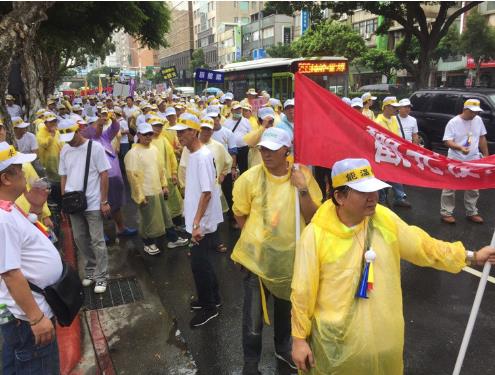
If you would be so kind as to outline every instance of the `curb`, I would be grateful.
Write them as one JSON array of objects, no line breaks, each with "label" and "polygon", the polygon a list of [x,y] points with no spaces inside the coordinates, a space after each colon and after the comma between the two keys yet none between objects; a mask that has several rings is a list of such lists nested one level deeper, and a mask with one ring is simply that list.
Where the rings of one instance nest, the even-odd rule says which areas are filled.
[{"label": "curb", "polygon": [[[57,324],[56,330],[60,356],[60,370],[62,375],[69,375],[81,359],[81,342],[82,338],[81,331],[80,315],[78,315],[69,327],[62,327]],[[62,217],[60,228],[63,239],[62,245],[65,261],[77,270],[76,256],[73,241],[72,233],[68,219]]]}]

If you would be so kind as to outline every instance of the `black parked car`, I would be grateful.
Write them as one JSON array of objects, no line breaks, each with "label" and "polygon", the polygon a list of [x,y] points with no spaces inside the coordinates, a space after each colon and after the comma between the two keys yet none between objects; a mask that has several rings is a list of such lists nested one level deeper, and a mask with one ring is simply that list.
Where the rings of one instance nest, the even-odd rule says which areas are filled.
[{"label": "black parked car", "polygon": [[444,153],[446,152],[446,148],[443,143],[442,139],[446,125],[449,120],[462,112],[464,102],[468,99],[479,99],[481,107],[484,111],[479,114],[485,125],[487,132],[487,138],[490,154],[495,153],[495,89],[474,88],[470,89],[438,88],[440,89],[425,89],[414,92],[410,98],[412,109],[411,115],[417,119],[420,138],[424,146],[430,149]]}]

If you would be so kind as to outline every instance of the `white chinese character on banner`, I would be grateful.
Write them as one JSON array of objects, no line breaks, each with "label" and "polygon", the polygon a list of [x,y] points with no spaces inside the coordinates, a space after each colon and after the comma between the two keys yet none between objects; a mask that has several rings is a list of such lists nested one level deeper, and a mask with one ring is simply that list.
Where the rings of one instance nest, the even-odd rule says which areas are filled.
[{"label": "white chinese character on banner", "polygon": [[207,79],[209,80],[213,79],[213,73],[212,72],[208,72]]},{"label": "white chinese character on banner", "polygon": [[199,77],[200,79],[204,79],[205,77],[205,72],[204,71],[200,71],[199,73]]},{"label": "white chinese character on banner", "polygon": [[444,175],[444,172],[439,168],[429,165],[429,163],[432,159],[432,158],[412,150],[408,149],[405,154],[414,158],[416,163],[417,167],[423,171],[427,168],[432,172],[439,175]]},{"label": "white chinese character on banner", "polygon": [[402,161],[402,165],[407,168],[411,168],[411,162],[408,160],[403,158],[403,156],[399,150],[400,143],[393,139],[389,138],[384,134],[368,126],[366,131],[375,138],[375,162],[379,163],[384,162],[393,164],[397,167]]},{"label": "white chinese character on banner", "polygon": [[216,79],[217,81],[221,81],[222,79],[222,75],[220,74],[216,74]]},{"label": "white chinese character on banner", "polygon": [[471,168],[467,166],[460,166],[455,164],[449,163],[448,166],[448,170],[454,177],[459,178],[464,178],[470,176],[468,177],[480,178],[480,175],[472,172]]}]

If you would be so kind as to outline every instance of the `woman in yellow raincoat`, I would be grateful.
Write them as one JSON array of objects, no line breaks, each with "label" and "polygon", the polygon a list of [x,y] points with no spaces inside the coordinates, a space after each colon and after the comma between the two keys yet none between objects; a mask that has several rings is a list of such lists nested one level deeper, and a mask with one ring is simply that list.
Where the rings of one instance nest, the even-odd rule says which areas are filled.
[{"label": "woman in yellow raincoat", "polygon": [[291,144],[289,134],[282,129],[270,128],[264,132],[259,145],[263,163],[247,170],[235,182],[233,192],[233,211],[238,224],[242,229],[240,237],[233,251],[231,259],[245,268],[244,281],[243,337],[244,367],[243,374],[258,374],[258,365],[262,348],[261,334],[263,325],[263,316],[269,324],[265,297],[268,293],[272,295],[274,304],[275,355],[278,359],[295,368],[290,358],[290,312],[291,306],[289,300],[295,250],[296,196],[296,187],[299,194],[302,224],[309,222],[321,201],[321,192],[316,182],[307,168],[293,169],[291,164],[286,160]]},{"label": "woman in yellow raincoat", "polygon": [[400,260],[404,259],[414,264],[457,273],[466,265],[466,258],[474,260],[481,264],[488,260],[495,262],[495,248],[485,247],[476,253],[466,251],[460,242],[450,243],[434,239],[418,227],[408,225],[390,210],[378,204],[378,190],[390,186],[374,177],[369,162],[365,159],[345,159],[334,164],[332,171],[332,184],[335,190],[333,198],[322,205],[303,232],[296,254],[291,298],[292,308],[293,359],[299,369],[315,375],[403,375],[404,322],[402,312],[402,294],[400,280]]}]

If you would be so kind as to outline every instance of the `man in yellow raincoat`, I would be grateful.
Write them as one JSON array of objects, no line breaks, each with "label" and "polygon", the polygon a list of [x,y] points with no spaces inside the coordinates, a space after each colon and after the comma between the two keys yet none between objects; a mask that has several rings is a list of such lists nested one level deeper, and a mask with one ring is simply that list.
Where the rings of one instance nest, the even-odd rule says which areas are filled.
[{"label": "man in yellow raincoat", "polygon": [[59,133],[57,129],[57,116],[51,112],[45,112],[44,119],[45,126],[40,127],[36,135],[36,139],[38,143],[38,154],[41,165],[45,168],[47,177],[52,187],[51,197],[54,202],[60,203],[61,199],[60,184],[60,178],[58,171],[61,150],[62,146]]},{"label": "man in yellow raincoat", "polygon": [[270,128],[264,132],[258,145],[263,162],[242,174],[234,184],[233,195],[233,209],[236,220],[242,229],[240,237],[231,256],[233,261],[242,265],[244,271],[243,345],[244,363],[243,375],[259,374],[258,366],[262,349],[262,337],[263,317],[268,324],[266,297],[269,293],[273,296],[274,310],[275,356],[283,363],[296,369],[290,357],[291,344],[290,339],[290,313],[291,305],[289,300],[295,250],[296,194],[299,194],[302,226],[310,221],[322,198],[318,185],[307,168],[295,169],[287,160],[291,145],[290,135],[282,129]]},{"label": "man in yellow raincoat", "polygon": [[[461,242],[449,243],[432,238],[420,228],[408,225],[386,207],[378,205],[378,191],[389,185],[374,177],[369,162],[365,159],[345,159],[334,164],[332,171],[333,198],[322,205],[303,232],[296,254],[291,298],[292,310],[293,359],[299,369],[315,375],[403,375],[404,322],[402,312],[402,294],[400,280],[400,260],[404,259],[419,266],[426,266],[455,273],[460,272],[468,260],[479,265],[488,261],[495,263],[495,248],[485,247],[477,252],[466,251]],[[372,286],[366,297],[361,293],[363,263],[367,263],[370,277],[366,279]]]}]

